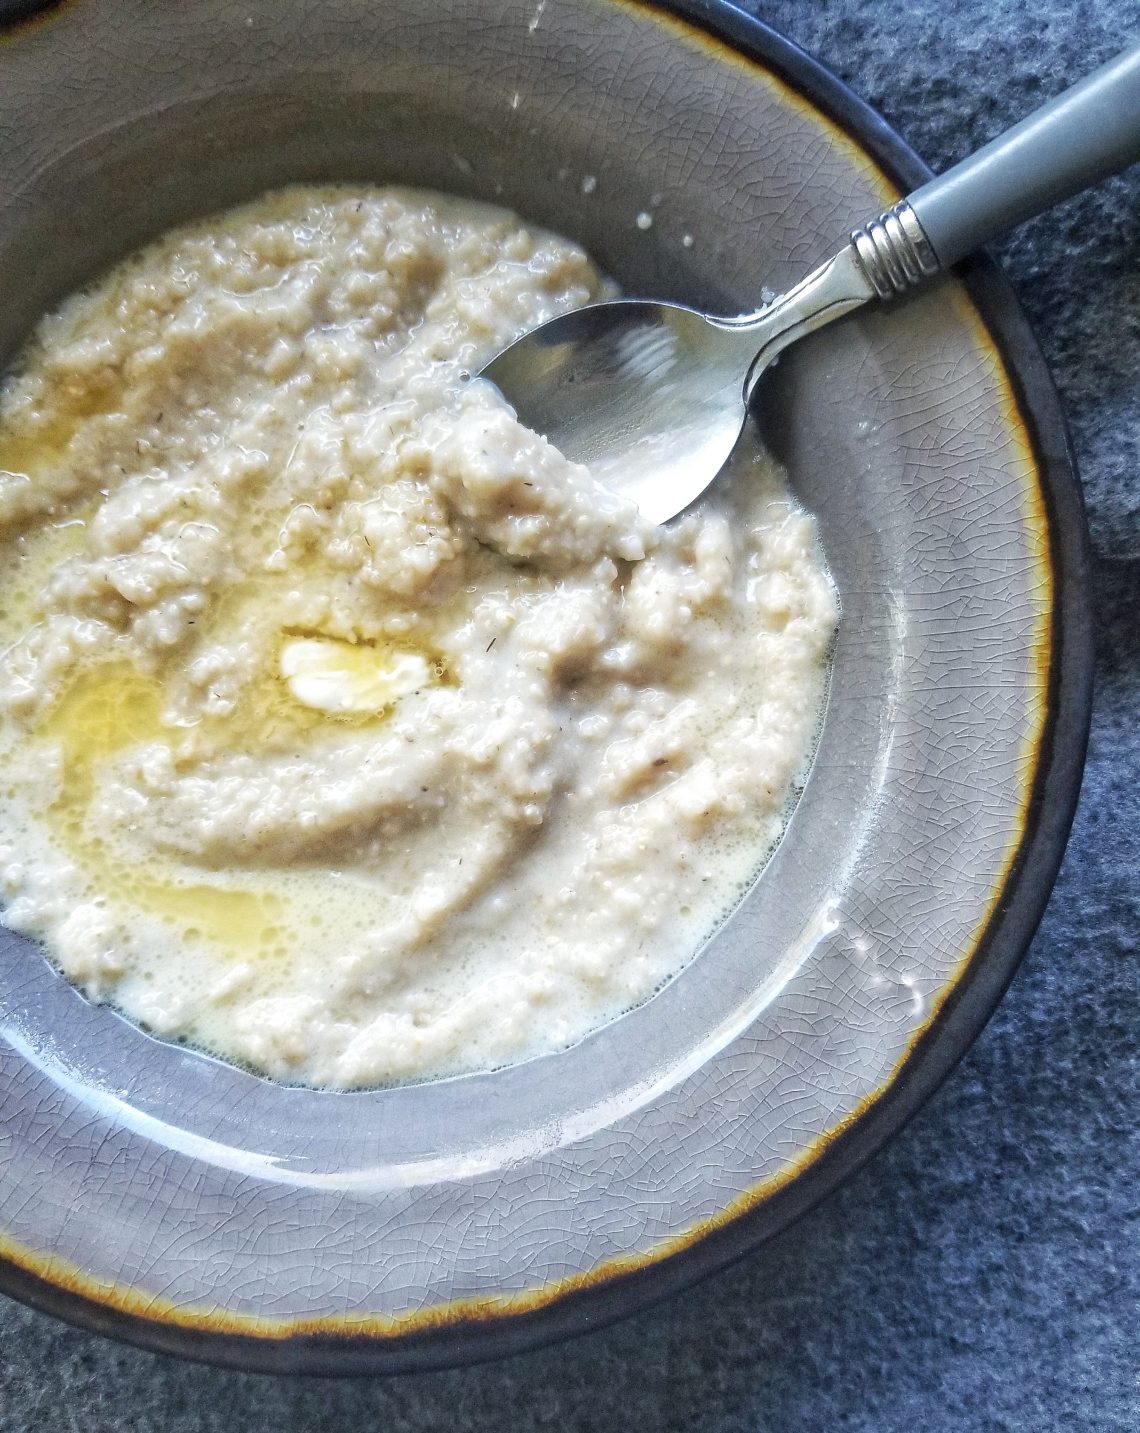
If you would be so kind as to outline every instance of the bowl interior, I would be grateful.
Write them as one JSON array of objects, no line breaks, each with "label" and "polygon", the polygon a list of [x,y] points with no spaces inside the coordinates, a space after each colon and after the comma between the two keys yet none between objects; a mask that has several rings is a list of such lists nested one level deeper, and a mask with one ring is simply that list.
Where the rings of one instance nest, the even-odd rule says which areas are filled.
[{"label": "bowl interior", "polygon": [[[132,116],[80,141],[34,175],[0,236],[0,269],[15,300],[0,313],[0,362],[10,362],[41,313],[131,250],[170,227],[290,182],[352,181],[413,184],[505,204],[530,220],[580,240],[626,292],[664,296],[726,313],[755,306],[762,286],[779,287],[844,233],[841,220],[798,238],[799,261],[760,236],[743,243],[739,195],[718,168],[691,166],[687,185],[678,183],[676,144],[669,131],[648,130],[652,148],[617,145],[605,116],[551,107],[532,74],[526,98],[497,105],[464,89],[449,108],[438,105],[429,77],[410,69],[403,88],[346,92],[301,73],[282,86],[232,88]],[[857,721],[862,771],[837,798],[835,784],[814,782],[797,822],[797,842],[810,841],[811,860],[779,858],[767,884],[779,905],[754,910],[755,931],[730,966],[725,941],[702,968],[711,988],[695,1008],[693,991],[628,1041],[643,1057],[635,1061],[620,1030],[582,1055],[580,1071],[564,1076],[565,1058],[531,1061],[525,1075],[494,1074],[497,1097],[489,1106],[467,1094],[471,1076],[432,1093],[422,1089],[378,1094],[381,1107],[405,1098],[416,1103],[415,1118],[393,1114],[390,1127],[405,1155],[422,1139],[433,1150],[448,1129],[461,1146],[481,1148],[501,1121],[565,1119],[579,1103],[607,1095],[641,1066],[646,1075],[728,1020],[762,977],[788,975],[787,951],[804,921],[788,895],[793,884],[809,908],[817,905],[867,808],[876,732],[851,706],[850,642],[841,640],[821,762],[838,739],[851,761],[852,720]],[[820,520],[826,548],[844,598],[845,628],[887,632],[882,575],[888,559],[853,479],[872,462],[875,405],[865,384],[846,379],[871,353],[866,335],[851,324],[825,367],[817,353],[806,364],[790,357],[769,395],[768,432],[792,462],[793,489]],[[251,1088],[261,1104],[288,1106],[282,1126],[295,1130],[308,1155],[343,1136],[329,1129],[325,1105],[341,1098],[279,1088],[122,1029],[111,1011],[89,1008],[63,987],[44,1026],[59,1032],[60,999],[85,1027],[84,1043],[106,1027],[111,1049],[100,1057],[133,1072],[132,1099],[139,1099],[138,1062],[178,1065],[180,1084],[191,1071],[208,1089],[215,1114],[229,1108],[235,1125],[225,1136],[243,1144]],[[860,642],[857,662],[871,689],[886,690],[889,668],[887,646]],[[765,190],[786,181],[787,154],[780,149],[773,173],[753,182]],[[879,455],[878,476],[887,481],[898,457]],[[827,829],[812,831],[815,807],[827,810]],[[639,212],[652,213],[655,228],[645,232],[636,222]],[[296,1122],[310,1104],[313,1123],[302,1133]],[[19,942],[22,959],[38,962],[38,953]],[[166,1108],[163,1096],[146,1104],[156,1115]],[[598,182],[587,196],[581,186],[587,174]],[[492,1112],[491,1129],[477,1112]],[[509,123],[522,110],[527,123]]]},{"label": "bowl interior", "polygon": [[[647,1258],[791,1166],[883,1083],[929,1018],[987,919],[1018,842],[1044,716],[1050,583],[1033,461],[998,358],[968,303],[949,282],[891,313],[866,314],[782,359],[765,399],[764,423],[802,502],[816,514],[843,605],[829,705],[813,771],[785,837],[759,879],[693,964],[649,1002],[564,1053],[488,1074],[352,1095],[286,1089],[145,1035],[72,991],[27,941],[4,935],[0,1059],[18,1084],[8,1190],[41,1190],[35,1201],[0,1195],[0,1232],[90,1273],[101,1286],[252,1320],[400,1320],[477,1298],[526,1298],[623,1261]],[[12,359],[42,311],[163,228],[291,181],[401,182],[488,199],[582,242],[625,289],[730,312],[752,307],[836,250],[849,230],[898,196],[855,144],[773,76],[641,6],[574,0],[553,7],[452,0],[425,19],[416,0],[250,8],[203,0],[146,14],[81,0],[3,53],[0,137],[19,126],[20,144],[0,144],[0,366]],[[190,1220],[202,1257],[178,1267],[176,1230]],[[110,1220],[94,1195],[113,1177],[122,1195]],[[147,64],[118,65],[145,32]],[[547,1212],[527,1215],[539,1187]]]}]

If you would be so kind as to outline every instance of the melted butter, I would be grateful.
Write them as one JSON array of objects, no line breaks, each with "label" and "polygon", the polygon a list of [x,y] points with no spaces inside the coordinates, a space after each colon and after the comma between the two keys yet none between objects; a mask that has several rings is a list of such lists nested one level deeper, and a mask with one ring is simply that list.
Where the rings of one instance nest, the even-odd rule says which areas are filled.
[{"label": "melted butter", "polygon": [[207,714],[184,734],[183,749],[198,760],[231,753],[245,752],[269,755],[297,747],[298,740],[327,723],[321,714],[302,706],[293,699],[286,685],[277,674],[275,664],[264,660],[259,668],[247,679],[232,710],[216,714]]},{"label": "melted butter", "polygon": [[50,813],[70,853],[101,893],[163,919],[189,938],[203,935],[232,959],[285,955],[284,903],[277,895],[190,880],[174,863],[156,859],[143,873],[115,856],[100,837],[87,829],[87,813],[94,792],[97,766],[135,745],[156,740],[169,740],[177,732],[162,722],[162,684],[124,662],[112,662],[90,669],[77,678],[35,733],[61,745],[63,756],[61,791]]},{"label": "melted butter", "polygon": [[[197,757],[239,751],[269,755],[294,746],[306,734],[375,727],[387,718],[398,699],[419,688],[451,681],[445,662],[425,631],[400,641],[369,640],[355,634],[348,637],[319,628],[277,627],[283,580],[261,573],[231,584],[217,599],[200,632],[203,643],[258,648],[233,709],[222,715],[204,714],[186,743]],[[306,678],[324,675],[330,689],[315,694]],[[298,670],[315,659],[323,673]]]},{"label": "melted butter", "polygon": [[[102,896],[130,929],[132,911],[156,919],[190,950],[197,946],[230,965],[271,962],[273,983],[284,979],[298,952],[310,899],[301,891],[284,891],[280,872],[208,872],[176,857],[150,851],[142,862],[121,848],[113,835],[93,829],[89,812],[103,764],[151,741],[168,745],[179,767],[237,752],[271,755],[336,732],[380,725],[405,691],[450,678],[425,632],[408,642],[348,642],[323,632],[279,628],[282,578],[257,572],[231,585],[202,619],[193,644],[231,646],[245,651],[249,665],[233,708],[206,711],[190,724],[180,725],[166,715],[190,655],[181,649],[154,675],[142,672],[126,659],[83,665],[28,735],[58,745],[62,760],[59,794],[45,813],[49,827],[94,896]],[[94,497],[61,520],[6,543],[6,578],[0,600],[0,646],[17,640],[44,617],[43,599],[52,571],[83,548],[88,518],[101,499]],[[343,702],[321,705],[300,699],[282,670],[282,652],[297,642],[336,657],[341,681],[351,688]],[[63,451],[76,425],[68,419],[27,439],[0,432],[0,466],[33,471]],[[343,896],[321,888],[318,905]],[[99,411],[93,397],[87,412]]]},{"label": "melted butter", "polygon": [[284,641],[279,658],[279,672],[295,701],[319,713],[334,715],[380,713],[402,697],[433,683],[436,669],[420,654],[409,651],[389,651],[371,644],[351,643],[327,637],[293,636]]},{"label": "melted butter", "polygon": [[14,425],[0,424],[0,473],[31,480],[62,458],[81,424],[89,419],[111,411],[116,407],[117,384],[106,380],[91,380],[80,385],[57,384],[37,405],[47,418],[30,430],[24,431]]},{"label": "melted butter", "polygon": [[[299,737],[323,727],[379,725],[388,711],[321,711],[297,700],[279,671],[279,655],[270,659],[245,684],[233,710],[207,716],[185,728],[163,721],[165,684],[161,675],[145,675],[127,661],[107,661],[81,672],[31,734],[60,745],[63,762],[60,792],[48,815],[69,855],[95,888],[116,904],[155,915],[188,939],[206,938],[227,960],[280,959],[290,953],[295,933],[284,898],[275,891],[202,881],[195,870],[156,853],[143,869],[127,863],[87,822],[100,765],[134,747],[160,741],[172,747],[176,761],[199,760],[236,751],[272,752],[295,746]],[[362,644],[357,657],[365,665],[384,661],[384,652]],[[300,639],[282,633],[281,644]]]},{"label": "melted butter", "polygon": [[280,651],[292,638],[282,635],[245,681],[232,710],[205,714],[193,725],[178,732],[166,731],[166,739],[173,738],[178,754],[197,760],[240,752],[269,755],[296,749],[301,739],[336,730],[369,728],[380,724],[388,714],[388,710],[360,709],[321,710],[298,699],[280,669]]},{"label": "melted butter", "polygon": [[93,793],[95,767],[103,760],[132,746],[163,736],[160,690],[157,681],[143,675],[127,662],[104,663],[79,675],[36,732],[61,745],[64,759],[63,793],[56,807],[85,811]]},{"label": "melted butter", "polygon": [[43,587],[47,574],[82,549],[86,533],[85,516],[74,515],[66,520],[44,526],[31,538],[18,539],[4,551],[4,579],[0,586],[0,648],[17,639],[42,619]]}]

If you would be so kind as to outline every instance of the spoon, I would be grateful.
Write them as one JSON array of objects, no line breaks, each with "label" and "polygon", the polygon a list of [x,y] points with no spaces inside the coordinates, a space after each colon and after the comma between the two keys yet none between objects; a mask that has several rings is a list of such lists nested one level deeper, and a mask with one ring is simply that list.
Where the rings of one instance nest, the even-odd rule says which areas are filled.
[{"label": "spoon", "polygon": [[890,300],[943,271],[1000,233],[1140,158],[1140,44],[1135,45],[990,143],[853,233],[841,252],[757,312],[733,318],[715,317],[672,303],[624,299],[594,304],[546,322],[511,344],[484,368],[481,376],[495,383],[525,426],[545,436],[571,460],[589,464],[596,478],[633,499],[645,517],[660,524],[690,506],[722,469],[740,436],[750,399],[765,369],[789,344],[875,299]]}]

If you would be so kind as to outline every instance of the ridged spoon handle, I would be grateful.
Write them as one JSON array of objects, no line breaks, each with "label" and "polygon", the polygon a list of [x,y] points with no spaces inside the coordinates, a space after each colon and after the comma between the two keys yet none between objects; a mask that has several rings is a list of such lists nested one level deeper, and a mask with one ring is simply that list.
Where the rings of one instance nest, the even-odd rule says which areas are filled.
[{"label": "ridged spoon handle", "polygon": [[800,337],[822,327],[876,297],[884,300],[905,293],[1018,223],[1140,159],[1140,46],[1139,42],[971,156],[851,234],[848,246],[759,313],[724,322],[724,326],[754,337],[757,351],[744,388],[747,397],[772,358]]}]

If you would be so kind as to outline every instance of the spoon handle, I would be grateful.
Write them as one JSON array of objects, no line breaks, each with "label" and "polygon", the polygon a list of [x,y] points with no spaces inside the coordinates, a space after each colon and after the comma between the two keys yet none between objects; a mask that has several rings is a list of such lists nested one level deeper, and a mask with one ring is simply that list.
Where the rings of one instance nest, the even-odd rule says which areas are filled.
[{"label": "spoon handle", "polygon": [[1139,42],[945,173],[927,182],[894,208],[850,236],[867,276],[880,298],[889,298],[952,264],[1015,225],[1114,172],[1140,160],[1140,46]]},{"label": "spoon handle", "polygon": [[1140,159],[1140,46],[1138,42],[942,175],[931,180],[909,196],[909,204],[943,269],[1021,222]]}]

